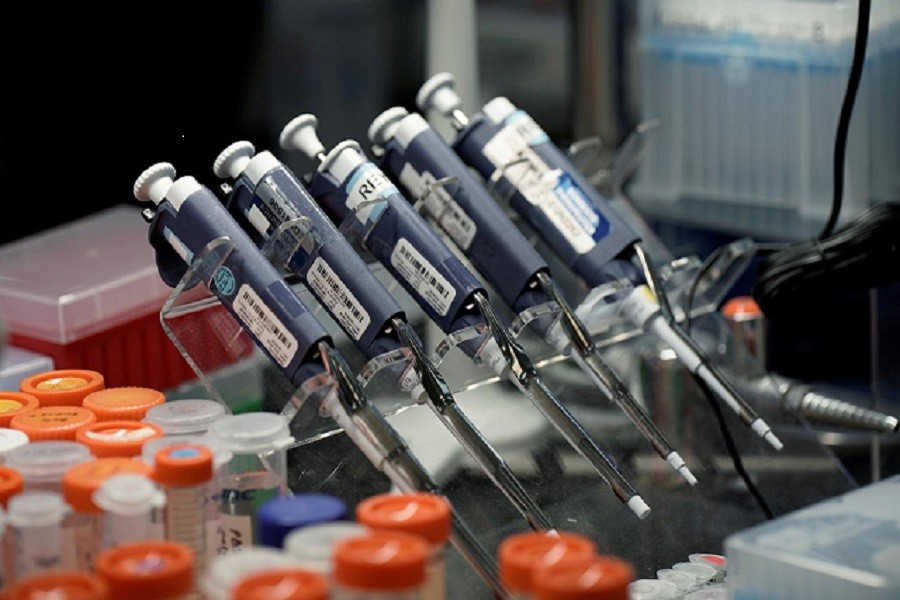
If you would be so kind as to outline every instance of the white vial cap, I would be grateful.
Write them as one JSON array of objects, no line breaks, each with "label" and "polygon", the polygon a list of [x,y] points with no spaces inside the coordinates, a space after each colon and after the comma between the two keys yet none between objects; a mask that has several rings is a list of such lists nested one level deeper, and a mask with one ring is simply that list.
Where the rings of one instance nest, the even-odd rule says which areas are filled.
[{"label": "white vial cap", "polygon": [[404,107],[396,106],[386,110],[376,117],[368,128],[367,135],[370,142],[377,146],[383,146],[387,144],[394,135],[400,123],[409,113]]},{"label": "white vial cap", "polygon": [[243,550],[215,557],[209,565],[199,583],[200,590],[208,600],[230,600],[232,596],[232,589],[244,578],[259,571],[282,568],[299,568],[298,560],[279,550],[263,547],[251,547]]},{"label": "white vial cap", "polygon": [[178,434],[203,433],[207,431],[212,423],[228,414],[227,410],[223,404],[214,400],[198,399],[183,399],[170,401],[156,406],[147,411],[143,421],[159,426],[165,434]]},{"label": "white vial cap", "polygon": [[331,568],[332,553],[335,546],[340,542],[346,539],[364,534],[370,531],[365,526],[355,522],[348,521],[313,525],[296,529],[285,537],[283,543],[285,553],[301,561],[303,567],[320,572],[329,572]]},{"label": "white vial cap", "polygon": [[47,483],[60,482],[68,469],[79,464],[86,462],[94,458],[86,445],[72,441],[42,441],[31,443],[11,451],[7,457],[7,466],[16,469],[21,474],[26,485],[33,483]]},{"label": "white vial cap", "polygon": [[629,596],[629,600],[672,600],[682,597],[682,593],[678,589],[676,585],[668,581],[664,581],[656,579],[639,579],[629,584],[628,588]]},{"label": "white vial cap", "polygon": [[122,474],[109,477],[92,495],[92,499],[97,506],[105,511],[119,515],[139,515],[147,513],[154,509],[163,507],[166,502],[165,494],[148,477],[138,474]]},{"label": "white vial cap", "polygon": [[448,116],[461,106],[461,100],[455,90],[456,81],[453,75],[447,72],[443,72],[434,75],[422,85],[416,97],[416,105],[422,112],[427,114],[431,111],[443,116]]},{"label": "white vial cap", "polygon": [[9,500],[7,517],[9,525],[15,527],[37,527],[58,525],[70,511],[61,494],[47,491],[26,491],[15,496]]},{"label": "white vial cap", "polygon": [[0,428],[0,464],[4,464],[10,452],[29,443],[29,437],[23,432],[15,429],[7,428]]},{"label": "white vial cap", "polygon": [[257,412],[250,412],[237,415],[230,415],[218,420],[211,425],[210,432],[216,435],[221,442],[224,449],[236,454],[264,452],[285,448],[295,441],[290,432],[287,419],[277,413]]},{"label": "white vial cap", "polygon": [[686,593],[698,589],[700,586],[695,577],[682,571],[676,571],[672,569],[662,569],[657,571],[657,577],[661,580],[668,581],[674,584],[681,592]]}]

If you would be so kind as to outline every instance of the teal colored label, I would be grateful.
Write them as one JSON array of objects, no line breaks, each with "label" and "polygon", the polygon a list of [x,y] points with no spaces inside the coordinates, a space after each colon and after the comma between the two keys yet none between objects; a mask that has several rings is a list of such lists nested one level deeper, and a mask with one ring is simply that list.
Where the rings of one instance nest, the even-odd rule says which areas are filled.
[{"label": "teal colored label", "polygon": [[221,266],[215,273],[213,280],[215,286],[223,295],[228,296],[232,295],[235,292],[236,282],[233,272],[226,266]]}]

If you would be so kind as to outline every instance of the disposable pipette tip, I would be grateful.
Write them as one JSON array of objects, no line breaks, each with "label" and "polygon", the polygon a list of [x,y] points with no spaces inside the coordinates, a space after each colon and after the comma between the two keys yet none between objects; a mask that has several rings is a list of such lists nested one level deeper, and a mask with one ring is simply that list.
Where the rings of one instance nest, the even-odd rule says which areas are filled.
[{"label": "disposable pipette tip", "polygon": [[697,480],[685,463],[681,456],[677,452],[673,451],[666,457],[666,461],[692,486],[696,485]]},{"label": "disposable pipette tip", "polygon": [[898,426],[900,426],[900,421],[896,418],[892,416],[888,416],[885,420],[886,424],[887,424],[891,431],[896,433],[898,430]]},{"label": "disposable pipette tip", "polygon": [[649,514],[651,510],[644,500],[638,495],[634,495],[627,503],[628,508],[640,519],[646,518]]},{"label": "disposable pipette tip", "polygon": [[771,429],[762,418],[758,418],[751,423],[751,429],[766,441],[774,448],[779,451],[783,449],[783,444],[775,434],[771,430]]}]

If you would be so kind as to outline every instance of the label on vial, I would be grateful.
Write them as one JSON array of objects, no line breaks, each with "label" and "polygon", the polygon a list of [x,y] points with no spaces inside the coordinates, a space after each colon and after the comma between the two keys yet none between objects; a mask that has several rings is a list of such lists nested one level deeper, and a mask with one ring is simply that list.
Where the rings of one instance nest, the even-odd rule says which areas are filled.
[{"label": "label on vial", "polygon": [[391,255],[391,264],[405,281],[441,316],[445,316],[449,310],[457,292],[450,284],[424,256],[405,238],[400,238]]},{"label": "label on vial", "polygon": [[359,340],[371,322],[370,316],[358,300],[325,260],[317,256],[307,274],[307,280],[310,287],[341,326],[353,340]]},{"label": "label on vial", "polygon": [[244,548],[253,546],[253,520],[252,516],[246,515],[230,515],[222,514],[219,519],[214,547],[217,548],[216,553],[220,555],[242,550]]},{"label": "label on vial", "polygon": [[356,216],[359,221],[363,223],[375,221],[386,206],[384,199],[392,194],[399,194],[397,188],[383,172],[374,163],[364,163],[357,168],[345,185],[347,196],[346,205]]},{"label": "label on vial", "polygon": [[295,337],[287,331],[283,324],[265,304],[254,290],[247,284],[242,284],[233,302],[233,309],[250,333],[255,336],[282,369],[289,364],[297,351],[298,345]]},{"label": "label on vial", "polygon": [[402,169],[399,176],[400,181],[410,192],[411,196],[410,200],[416,201],[431,188],[431,192],[424,200],[424,205],[428,213],[439,225],[444,232],[464,251],[468,250],[477,232],[477,226],[464,209],[457,203],[443,186],[431,187],[437,179],[429,171],[417,172],[410,163],[406,163]]},{"label": "label on vial", "polygon": [[568,174],[558,169],[552,169],[532,150],[533,145],[547,142],[547,136],[531,118],[522,111],[518,111],[507,119],[503,128],[493,136],[483,149],[484,154],[495,168],[502,170],[504,176],[517,190],[526,201],[541,211],[577,254],[584,254],[594,248],[598,240],[606,236],[610,230],[610,223],[597,211],[592,202]]}]

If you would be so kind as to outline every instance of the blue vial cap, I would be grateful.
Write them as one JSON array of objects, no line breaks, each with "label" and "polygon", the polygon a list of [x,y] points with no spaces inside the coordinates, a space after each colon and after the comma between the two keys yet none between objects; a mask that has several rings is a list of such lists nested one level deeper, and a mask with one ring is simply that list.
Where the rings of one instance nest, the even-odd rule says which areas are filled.
[{"label": "blue vial cap", "polygon": [[293,530],[315,524],[345,520],[348,506],[339,498],[325,494],[300,493],[293,496],[273,499],[263,504],[257,512],[258,536],[258,544],[282,549],[284,538]]}]

